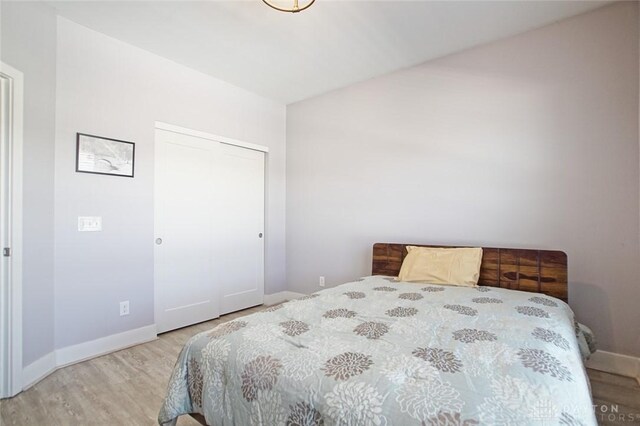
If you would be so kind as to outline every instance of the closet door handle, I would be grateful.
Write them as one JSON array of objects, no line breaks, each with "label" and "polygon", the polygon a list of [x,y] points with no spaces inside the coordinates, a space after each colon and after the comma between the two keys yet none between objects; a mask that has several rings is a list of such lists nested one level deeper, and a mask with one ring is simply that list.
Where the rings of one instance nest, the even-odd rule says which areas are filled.
[{"label": "closet door handle", "polygon": [[259,233],[258,236],[260,238],[264,237],[263,236],[263,233]]},{"label": "closet door handle", "polygon": [[157,246],[158,245],[161,245],[163,241],[162,238],[156,238],[155,242]]}]

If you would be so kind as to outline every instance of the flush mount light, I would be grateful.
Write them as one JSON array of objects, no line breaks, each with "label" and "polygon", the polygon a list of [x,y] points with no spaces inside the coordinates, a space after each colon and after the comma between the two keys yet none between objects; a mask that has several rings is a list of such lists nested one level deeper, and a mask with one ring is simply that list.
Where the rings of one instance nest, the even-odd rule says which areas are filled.
[{"label": "flush mount light", "polygon": [[[310,7],[316,0],[307,0],[301,8],[299,4],[299,0],[285,1],[263,0],[263,2],[272,8],[279,11],[284,12],[296,13],[304,10]],[[292,3],[291,7],[286,6],[287,3],[291,4]]]}]

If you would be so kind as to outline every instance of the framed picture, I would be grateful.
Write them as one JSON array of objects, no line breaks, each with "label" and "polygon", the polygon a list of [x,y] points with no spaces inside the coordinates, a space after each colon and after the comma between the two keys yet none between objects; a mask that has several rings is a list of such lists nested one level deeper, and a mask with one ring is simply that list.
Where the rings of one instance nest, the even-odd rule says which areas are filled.
[{"label": "framed picture", "polygon": [[135,144],[130,142],[81,133],[77,133],[76,168],[76,172],[99,174],[134,178]]}]

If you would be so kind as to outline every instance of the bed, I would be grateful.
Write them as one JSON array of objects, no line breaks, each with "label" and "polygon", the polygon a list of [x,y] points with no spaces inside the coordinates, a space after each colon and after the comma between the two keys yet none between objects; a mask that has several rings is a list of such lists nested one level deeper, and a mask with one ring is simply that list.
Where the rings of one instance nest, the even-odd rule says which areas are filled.
[{"label": "bed", "polygon": [[179,415],[191,414],[205,424],[272,425],[492,425],[596,425],[583,361],[594,349],[591,333],[576,321],[568,303],[566,254],[555,251],[483,248],[479,287],[473,288],[399,282],[395,280],[406,252],[405,244],[378,243],[373,246],[372,275],[222,324],[188,340],[175,366],[159,416],[159,424],[174,424]]}]

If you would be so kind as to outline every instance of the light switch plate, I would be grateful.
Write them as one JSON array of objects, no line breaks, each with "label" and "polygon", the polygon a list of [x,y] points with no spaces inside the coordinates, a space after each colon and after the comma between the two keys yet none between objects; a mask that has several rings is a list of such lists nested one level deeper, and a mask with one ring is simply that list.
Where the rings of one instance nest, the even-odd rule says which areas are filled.
[{"label": "light switch plate", "polygon": [[97,232],[102,231],[102,217],[96,217],[78,216],[78,232]]}]

